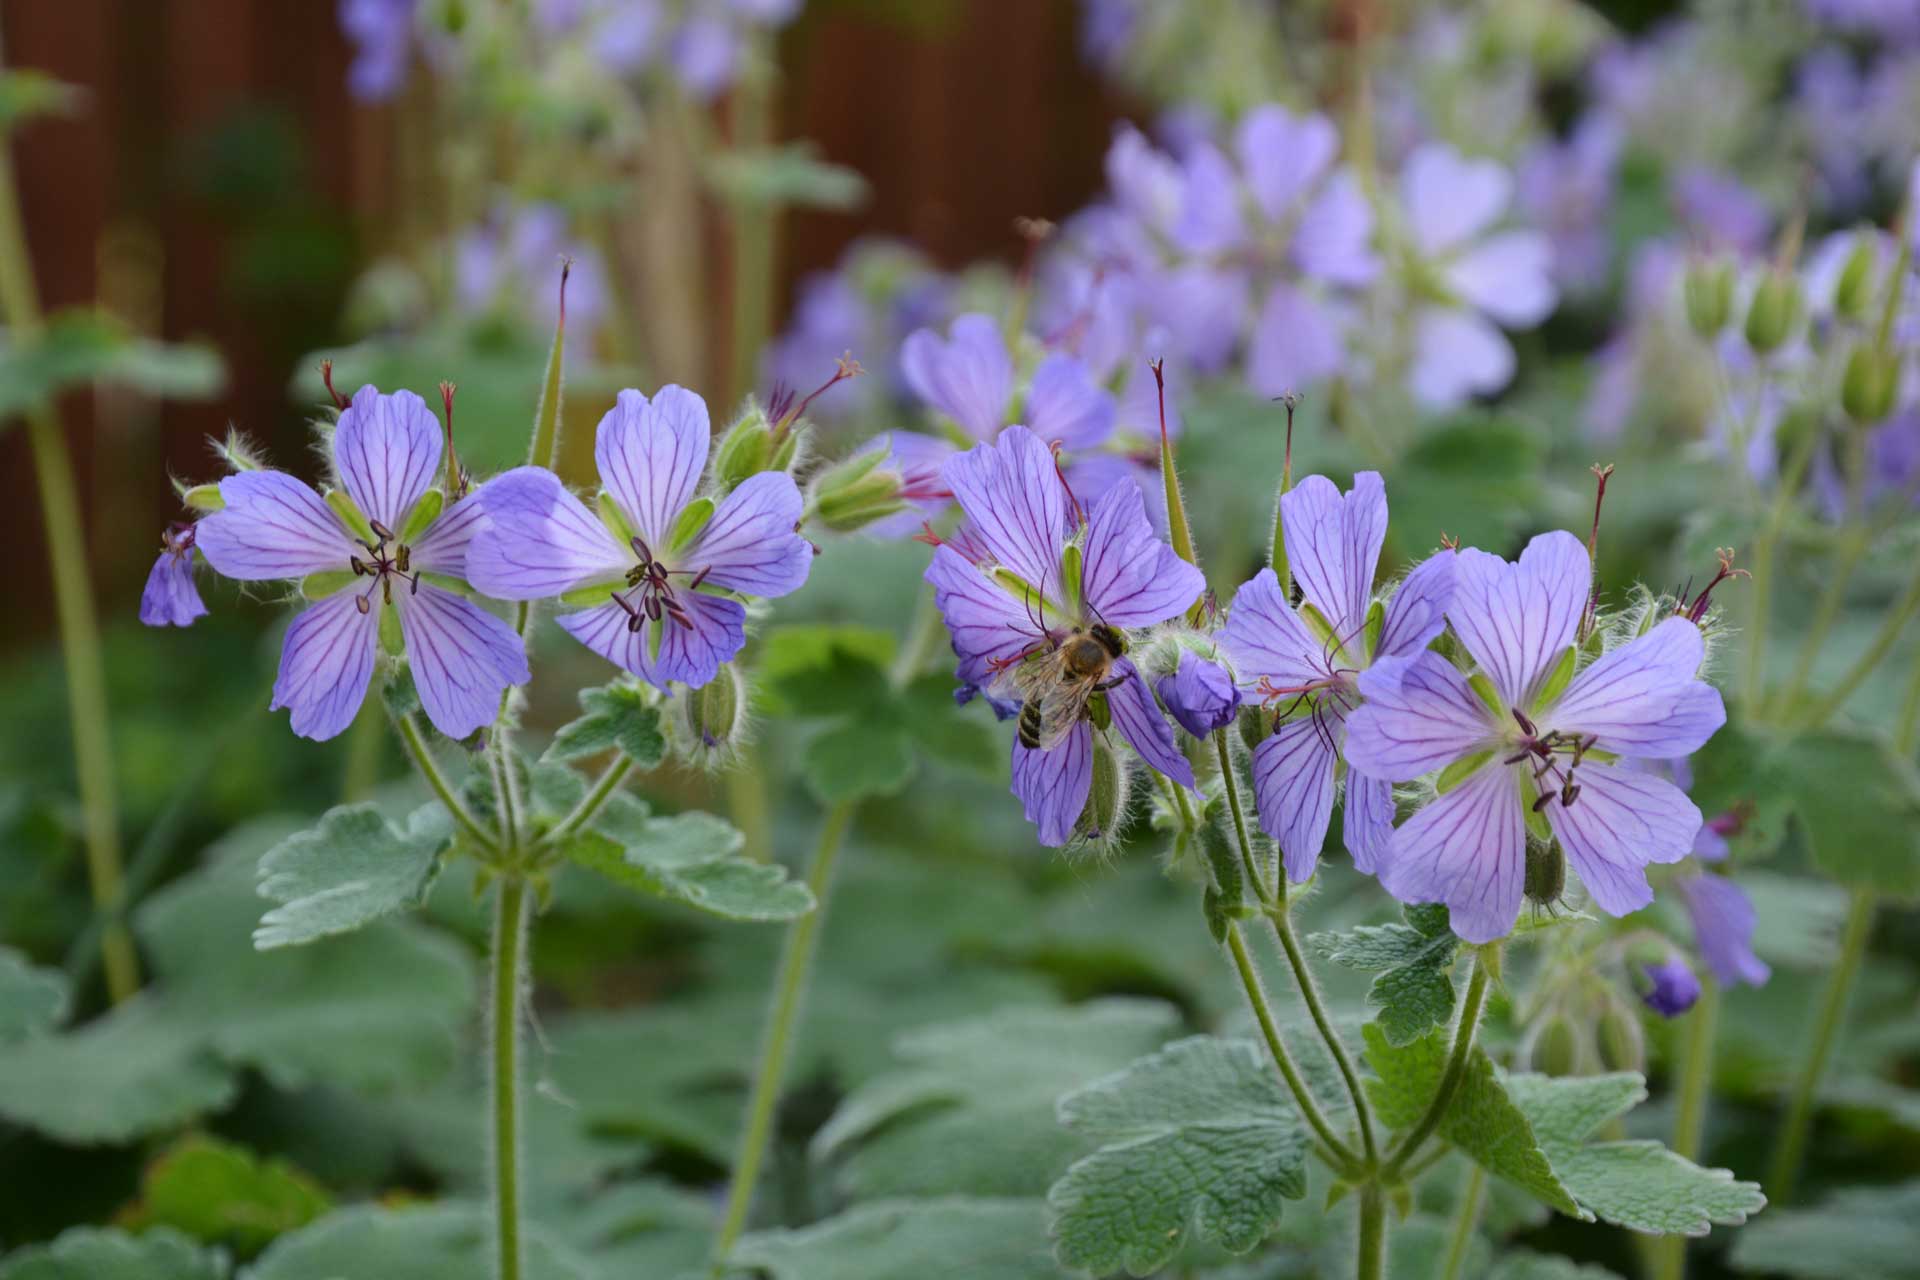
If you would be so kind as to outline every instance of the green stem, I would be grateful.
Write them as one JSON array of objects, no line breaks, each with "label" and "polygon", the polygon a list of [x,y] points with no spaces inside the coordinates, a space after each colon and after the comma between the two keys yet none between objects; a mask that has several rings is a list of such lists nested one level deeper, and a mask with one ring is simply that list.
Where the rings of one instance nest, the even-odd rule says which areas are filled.
[{"label": "green stem", "polygon": [[520,831],[517,812],[517,797],[506,745],[506,733],[502,725],[496,724],[492,731],[488,756],[495,789],[495,801],[497,810],[498,842],[500,849],[510,854],[518,850]]},{"label": "green stem", "polygon": [[713,1250],[713,1275],[723,1275],[729,1254],[744,1229],[762,1161],[768,1145],[801,1000],[807,986],[818,933],[826,911],[833,866],[854,810],[853,801],[841,801],[828,810],[806,881],[817,903],[813,911],[795,920],[789,928],[776,977],[775,994],[748,1105],[745,1125],[733,1166],[724,1218]]},{"label": "green stem", "polygon": [[543,837],[543,844],[553,845],[591,821],[612,797],[633,767],[632,759],[622,755],[606,767],[591,789],[565,818]]},{"label": "green stem", "polygon": [[1450,1105],[1464,1075],[1467,1058],[1472,1047],[1488,985],[1487,966],[1476,957],[1465,1001],[1457,1019],[1452,1049],[1434,1096],[1418,1121],[1403,1137],[1387,1157],[1383,1178],[1390,1179],[1399,1173],[1409,1157],[1437,1128]]},{"label": "green stem", "polygon": [[1319,1138],[1337,1157],[1342,1164],[1353,1167],[1359,1163],[1352,1149],[1335,1134],[1282,1041],[1256,968],[1249,954],[1239,925],[1235,923],[1228,928],[1227,942],[1250,1006],[1281,1076],[1303,1116]]},{"label": "green stem", "polygon": [[346,756],[342,780],[342,799],[349,803],[366,798],[378,783],[381,763],[381,747],[384,737],[381,725],[382,711],[374,700],[362,705],[347,735]]},{"label": "green stem", "polygon": [[[1270,889],[1255,857],[1247,828],[1229,748],[1224,728],[1213,731],[1213,742],[1226,796],[1233,821],[1244,870],[1259,901],[1268,903],[1276,900],[1276,892]],[[1278,882],[1277,900],[1284,904],[1286,888],[1283,870],[1276,878]]]},{"label": "green stem", "polygon": [[1867,549],[1868,535],[1864,528],[1856,528],[1846,539],[1839,560],[1826,583],[1808,631],[1802,642],[1786,686],[1772,701],[1776,714],[1790,716],[1795,703],[1809,680],[1816,659],[1825,648],[1826,639],[1844,604],[1846,590],[1857,566]]},{"label": "green stem", "polygon": [[1761,696],[1765,673],[1766,628],[1770,618],[1770,593],[1774,552],[1791,508],[1791,501],[1810,462],[1818,433],[1809,432],[1790,457],[1777,482],[1774,499],[1769,508],[1766,522],[1756,542],[1751,571],[1751,610],[1745,658],[1744,701],[1751,715],[1762,711]]},{"label": "green stem", "polygon": [[[97,911],[113,920],[100,936],[108,994],[115,1004],[132,996],[140,985],[139,963],[130,932],[119,917],[123,904],[122,865],[104,668],[76,484],[65,437],[50,407],[38,407],[27,414],[27,433],[40,496],[65,673],[90,887]],[[40,332],[42,320],[20,213],[11,146],[0,139],[0,311],[17,342]]]},{"label": "green stem", "polygon": [[525,976],[521,965],[528,931],[527,884],[517,873],[502,877],[496,902],[492,944],[492,1140],[497,1257],[496,1280],[519,1280],[522,1270],[520,1222],[519,1015]]},{"label": "green stem", "polygon": [[1441,1280],[1458,1280],[1479,1219],[1486,1178],[1485,1169],[1475,1162],[1471,1167],[1467,1183],[1461,1193]]},{"label": "green stem", "polygon": [[1384,1194],[1377,1182],[1369,1181],[1362,1185],[1359,1194],[1359,1212],[1358,1253],[1356,1274],[1360,1280],[1381,1280],[1385,1275],[1386,1245],[1386,1231]]},{"label": "green stem", "polygon": [[[762,202],[741,197],[730,204],[732,312],[729,393],[734,404],[751,391],[756,381],[759,355],[772,329],[777,219],[773,208]],[[748,71],[736,85],[731,104],[733,127],[731,149],[740,156],[767,148],[774,134],[774,89],[770,52],[763,36],[747,53]]]},{"label": "green stem", "polygon": [[[1719,992],[1716,984],[1709,980],[1702,984],[1702,993],[1688,1017],[1684,1065],[1671,1147],[1676,1153],[1690,1160],[1697,1160],[1702,1147],[1719,1012]],[[1686,1237],[1670,1236],[1655,1240],[1653,1280],[1683,1280],[1686,1268]]]},{"label": "green stem", "polygon": [[1780,1132],[1765,1185],[1771,1201],[1784,1204],[1791,1199],[1812,1121],[1816,1096],[1870,941],[1876,905],[1875,895],[1868,889],[1856,889],[1852,896],[1843,933],[1839,960],[1829,976],[1816,1019],[1814,1034],[1791,1096],[1787,1117]]},{"label": "green stem", "polygon": [[1915,576],[1895,605],[1884,618],[1867,650],[1856,660],[1829,694],[1816,705],[1803,724],[1804,729],[1820,728],[1839,711],[1857,688],[1877,667],[1894,645],[1907,622],[1920,607],[1920,571]]},{"label": "green stem", "polygon": [[1268,918],[1294,975],[1301,996],[1342,1077],[1353,1103],[1366,1160],[1370,1166],[1377,1163],[1378,1157],[1370,1105],[1351,1057],[1333,1025],[1311,969],[1300,947],[1285,908],[1273,908],[1268,911]]},{"label": "green stem", "polygon": [[410,759],[439,801],[459,827],[484,850],[491,851],[496,848],[495,834],[482,827],[458,796],[435,760],[411,716],[395,716],[393,719]]}]

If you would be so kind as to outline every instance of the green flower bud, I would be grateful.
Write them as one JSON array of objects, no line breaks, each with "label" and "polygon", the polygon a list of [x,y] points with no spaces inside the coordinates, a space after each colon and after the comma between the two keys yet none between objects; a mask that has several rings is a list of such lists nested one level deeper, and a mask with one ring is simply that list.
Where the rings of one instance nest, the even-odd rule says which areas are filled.
[{"label": "green flower bud", "polygon": [[1801,320],[1803,293],[1798,277],[1782,271],[1769,271],[1756,286],[1746,318],[1745,337],[1750,347],[1763,354],[1773,351],[1786,342]]},{"label": "green flower bud", "polygon": [[839,532],[852,532],[906,509],[908,504],[902,496],[904,479],[898,470],[886,465],[890,456],[884,449],[870,449],[853,456],[822,473],[813,483],[811,507],[814,517],[827,528]]},{"label": "green flower bud", "polygon": [[1236,718],[1236,725],[1243,744],[1249,752],[1255,750],[1264,739],[1271,735],[1274,726],[1271,710],[1250,699],[1244,702]]},{"label": "green flower bud", "polygon": [[203,511],[218,511],[226,506],[218,484],[203,484],[185,489],[180,495],[184,505],[194,510]]},{"label": "green flower bud", "polygon": [[1095,737],[1091,784],[1087,801],[1078,824],[1079,830],[1089,841],[1104,844],[1115,839],[1124,823],[1129,796],[1129,775],[1117,754],[1099,737]]},{"label": "green flower bud", "polygon": [[729,491],[751,476],[774,468],[775,442],[764,412],[756,405],[750,405],[746,413],[724,433],[716,449],[712,471],[721,486]]},{"label": "green flower bud", "polygon": [[1601,1065],[1608,1071],[1644,1071],[1646,1061],[1644,1036],[1639,1015],[1616,1001],[1609,1001],[1598,1022],[1597,1037]]},{"label": "green flower bud", "polygon": [[1567,1018],[1556,1012],[1540,1025],[1532,1039],[1527,1056],[1532,1070],[1552,1076],[1568,1076],[1578,1073],[1582,1054],[1579,1033]]},{"label": "green flower bud", "polygon": [[721,666],[713,679],[700,688],[684,688],[678,700],[680,727],[685,744],[694,759],[706,762],[729,755],[739,742],[743,724],[746,701],[744,681],[732,662]]},{"label": "green flower bud", "polygon": [[1689,265],[1683,281],[1684,299],[1688,320],[1696,335],[1709,339],[1720,333],[1731,317],[1734,285],[1734,272],[1731,264],[1723,261],[1699,261]]},{"label": "green flower bud", "polygon": [[1899,360],[1893,353],[1873,346],[1861,345],[1852,352],[1846,364],[1842,384],[1842,405],[1848,416],[1861,426],[1883,421],[1893,409],[1900,377]]},{"label": "green flower bud", "polygon": [[1858,320],[1866,316],[1873,307],[1876,282],[1874,278],[1878,262],[1872,243],[1866,236],[1858,239],[1843,268],[1836,285],[1832,301],[1836,313],[1847,319]]}]

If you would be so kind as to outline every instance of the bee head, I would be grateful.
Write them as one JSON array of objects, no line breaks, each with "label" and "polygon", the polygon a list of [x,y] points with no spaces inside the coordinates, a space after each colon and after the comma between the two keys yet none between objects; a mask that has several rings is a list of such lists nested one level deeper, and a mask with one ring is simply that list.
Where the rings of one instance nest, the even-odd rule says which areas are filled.
[{"label": "bee head", "polygon": [[1120,631],[1103,623],[1095,623],[1088,629],[1088,633],[1106,652],[1110,659],[1117,659],[1123,656],[1127,650],[1126,642]]}]

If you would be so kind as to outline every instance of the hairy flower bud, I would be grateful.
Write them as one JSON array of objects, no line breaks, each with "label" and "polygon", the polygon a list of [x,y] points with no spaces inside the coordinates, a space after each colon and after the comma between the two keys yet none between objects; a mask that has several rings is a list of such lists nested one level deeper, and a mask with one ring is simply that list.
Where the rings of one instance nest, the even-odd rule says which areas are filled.
[{"label": "hairy flower bud", "polygon": [[1241,693],[1224,667],[1188,649],[1182,649],[1175,673],[1159,678],[1155,687],[1166,709],[1187,732],[1197,738],[1204,738],[1233,720],[1241,704]]},{"label": "hairy flower bud", "polygon": [[1763,354],[1774,351],[1787,341],[1801,320],[1803,293],[1799,280],[1790,273],[1770,269],[1754,289],[1745,324],[1745,337],[1751,349]]},{"label": "hairy flower bud", "polygon": [[1645,1044],[1640,1019],[1630,1008],[1622,1006],[1618,1000],[1609,999],[1599,1019],[1596,1036],[1601,1065],[1608,1071],[1644,1071],[1646,1065]]},{"label": "hairy flower bud", "polygon": [[1699,261],[1690,264],[1684,276],[1683,287],[1686,312],[1689,323],[1698,336],[1709,339],[1719,334],[1731,318],[1734,284],[1734,272],[1731,264],[1724,261]]},{"label": "hairy flower bud", "polygon": [[1895,353],[1873,346],[1863,344],[1855,349],[1848,358],[1842,381],[1842,406],[1849,417],[1861,426],[1881,422],[1893,409],[1900,377],[1899,361]]},{"label": "hairy flower bud", "polygon": [[1641,998],[1646,1005],[1664,1017],[1672,1018],[1689,1011],[1701,994],[1700,980],[1688,964],[1677,952],[1670,952],[1663,961],[1641,965],[1643,979]]},{"label": "hairy flower bud", "polygon": [[1866,236],[1860,236],[1842,269],[1835,286],[1832,302],[1835,312],[1844,318],[1858,320],[1864,318],[1873,306],[1875,287],[1874,273],[1878,263],[1873,244]]},{"label": "hairy flower bud", "polygon": [[726,755],[737,746],[743,726],[746,699],[743,679],[733,663],[724,663],[713,679],[699,688],[684,688],[678,700],[682,736],[692,758],[707,762]]},{"label": "hairy flower bud", "polygon": [[1105,742],[1103,737],[1095,736],[1092,763],[1092,778],[1087,800],[1078,824],[1079,832],[1092,842],[1103,843],[1116,838],[1124,822],[1129,796],[1129,775],[1119,757]]},{"label": "hairy flower bud", "polygon": [[1532,1070],[1551,1076],[1568,1076],[1576,1073],[1580,1067],[1581,1049],[1579,1032],[1563,1014],[1556,1012],[1537,1027],[1528,1045],[1526,1057]]},{"label": "hairy flower bud", "polygon": [[751,476],[774,468],[775,443],[764,412],[756,405],[750,405],[746,412],[723,434],[716,447],[713,464],[713,475],[723,488],[730,490]]},{"label": "hairy flower bud", "polygon": [[889,464],[892,455],[884,449],[870,449],[855,455],[823,472],[813,483],[811,505],[815,518],[827,528],[839,532],[852,532],[904,510],[908,504],[901,495],[905,480],[899,470]]}]

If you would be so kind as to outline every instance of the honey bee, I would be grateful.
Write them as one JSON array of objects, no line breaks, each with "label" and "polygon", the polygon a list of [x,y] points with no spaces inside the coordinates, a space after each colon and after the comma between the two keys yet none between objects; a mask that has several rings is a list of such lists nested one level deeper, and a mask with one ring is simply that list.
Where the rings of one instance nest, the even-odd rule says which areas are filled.
[{"label": "honey bee", "polygon": [[1111,676],[1113,663],[1126,653],[1126,643],[1119,631],[1100,622],[1089,626],[1075,626],[1065,640],[1046,653],[1033,656],[1013,671],[1014,686],[1023,698],[1017,729],[1019,742],[1030,751],[1051,748],[1079,721],[1091,696],[1121,682]]}]

